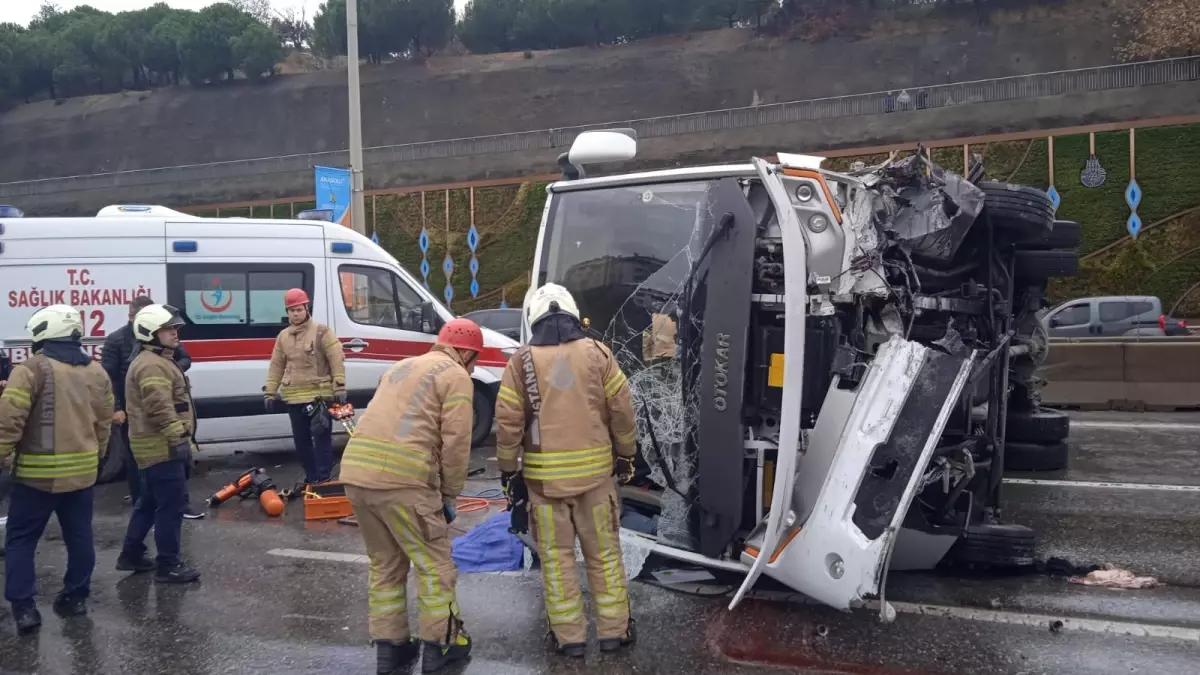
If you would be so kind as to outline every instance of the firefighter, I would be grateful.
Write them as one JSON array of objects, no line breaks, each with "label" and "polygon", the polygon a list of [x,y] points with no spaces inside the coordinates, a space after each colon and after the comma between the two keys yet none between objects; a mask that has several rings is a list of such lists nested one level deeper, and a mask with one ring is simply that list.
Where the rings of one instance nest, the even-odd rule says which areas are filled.
[{"label": "firefighter", "polygon": [[423,648],[422,672],[433,672],[468,657],[472,643],[464,628],[455,594],[457,571],[452,560],[448,524],[455,519],[457,498],[464,485],[469,460],[473,417],[473,386],[470,374],[483,346],[482,330],[474,322],[462,318],[449,321],[441,330],[430,353],[393,364],[386,373],[344,452],[340,480],[345,483],[370,560],[369,587],[369,628],[377,653],[377,673],[388,674],[416,660],[420,644],[411,638],[407,615],[406,582],[410,560],[417,572],[419,635]]},{"label": "firefighter", "polygon": [[[133,332],[140,349],[127,370],[125,388],[125,400],[131,450],[142,475],[141,495],[132,512],[116,568],[121,571],[144,572],[156,570],[155,581],[160,583],[183,584],[198,580],[201,574],[181,560],[181,536],[187,467],[196,449],[192,441],[195,421],[189,384],[172,353],[179,344],[178,328],[185,323],[174,307],[152,304],[140,310],[134,318]],[[157,557],[151,560],[146,553],[145,538],[153,527]]]},{"label": "firefighter", "polygon": [[68,305],[54,305],[38,310],[26,324],[32,340],[32,357],[13,368],[0,401],[0,464],[12,469],[13,483],[6,532],[5,597],[10,603],[19,634],[27,634],[39,629],[42,620],[35,603],[35,550],[52,513],[57,516],[68,555],[63,589],[53,602],[54,611],[64,617],[85,615],[95,561],[93,537],[93,490],[100,462],[107,450],[114,401],[111,384],[105,371],[81,348],[83,329],[79,312]]},{"label": "firefighter", "polygon": [[340,342],[331,328],[312,320],[310,299],[303,289],[296,288],[286,291],[285,304],[290,325],[279,334],[274,347],[264,392],[264,402],[267,413],[274,412],[277,391],[287,406],[295,445],[305,471],[305,484],[327,483],[332,477],[333,461],[332,433],[333,422],[327,406],[330,400],[338,404],[346,403],[346,384],[343,352]]},{"label": "firefighter", "polygon": [[627,593],[627,582],[619,540],[619,508],[613,472],[623,484],[632,478],[637,446],[634,410],[626,379],[607,346],[584,336],[575,300],[565,288],[549,283],[533,292],[526,306],[532,334],[530,342],[515,353],[504,372],[496,408],[498,461],[506,496],[518,482],[527,486],[529,518],[541,563],[547,618],[559,652],[575,658],[584,656],[587,628],[574,554],[576,536],[581,544],[597,617],[597,631],[601,651],[610,652],[634,644],[636,636]]}]

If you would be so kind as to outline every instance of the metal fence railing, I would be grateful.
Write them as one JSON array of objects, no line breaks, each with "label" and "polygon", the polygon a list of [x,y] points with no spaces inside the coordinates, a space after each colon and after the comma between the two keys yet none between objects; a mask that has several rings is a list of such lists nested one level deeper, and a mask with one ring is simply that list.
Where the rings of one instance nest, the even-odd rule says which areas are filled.
[{"label": "metal fence railing", "polygon": [[[368,148],[363,152],[366,166],[468,156],[567,148],[580,132],[591,129],[629,127],[636,129],[640,138],[655,138],[850,117],[1129,88],[1200,80],[1200,56],[1179,58],[894,90],[616,122]],[[0,183],[0,197],[16,202],[23,196],[69,191],[82,191],[235,178],[239,176],[285,174],[310,171],[315,165],[349,165],[348,154],[345,150],[314,153]]]}]

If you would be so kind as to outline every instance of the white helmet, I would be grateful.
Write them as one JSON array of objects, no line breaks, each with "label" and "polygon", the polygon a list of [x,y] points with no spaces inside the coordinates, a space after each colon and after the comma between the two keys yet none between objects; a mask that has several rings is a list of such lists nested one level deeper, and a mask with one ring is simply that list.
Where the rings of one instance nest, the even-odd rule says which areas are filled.
[{"label": "white helmet", "polygon": [[533,292],[527,302],[527,316],[531,326],[547,315],[558,312],[565,313],[579,320],[580,316],[575,300],[567,289],[557,284],[547,283]]},{"label": "white helmet", "polygon": [[148,343],[154,341],[156,332],[164,328],[182,326],[186,323],[180,316],[175,308],[168,305],[152,304],[140,310],[136,315],[133,320],[135,337],[138,341]]},{"label": "white helmet", "polygon": [[50,340],[61,339],[80,339],[83,335],[83,326],[79,311],[68,305],[57,304],[43,308],[34,313],[28,321],[26,327],[34,343]]}]

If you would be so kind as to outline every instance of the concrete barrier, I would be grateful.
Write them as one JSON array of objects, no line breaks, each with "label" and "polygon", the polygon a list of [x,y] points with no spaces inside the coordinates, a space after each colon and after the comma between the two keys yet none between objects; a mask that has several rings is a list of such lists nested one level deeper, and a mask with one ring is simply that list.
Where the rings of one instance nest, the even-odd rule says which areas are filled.
[{"label": "concrete barrier", "polygon": [[1200,339],[1193,337],[1176,338],[1102,339],[1052,340],[1048,359],[1037,373],[1049,382],[1042,393],[1045,405],[1088,409],[1161,410],[1200,408]]}]

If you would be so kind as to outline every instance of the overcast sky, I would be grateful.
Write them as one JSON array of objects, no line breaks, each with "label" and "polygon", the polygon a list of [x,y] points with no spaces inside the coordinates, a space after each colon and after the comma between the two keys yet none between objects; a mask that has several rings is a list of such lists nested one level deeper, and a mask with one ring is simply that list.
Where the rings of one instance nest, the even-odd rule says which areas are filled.
[{"label": "overcast sky", "polygon": [[[42,4],[42,0],[0,0],[0,23],[9,22],[26,26]],[[105,11],[114,12],[139,9],[152,5],[161,0],[57,0],[56,4],[63,10],[86,4]],[[288,8],[305,9],[310,20],[324,0],[272,0],[272,5],[279,9]],[[185,9],[199,9],[215,3],[218,0],[164,0],[169,6]],[[460,13],[467,0],[455,0],[455,4]]]}]

